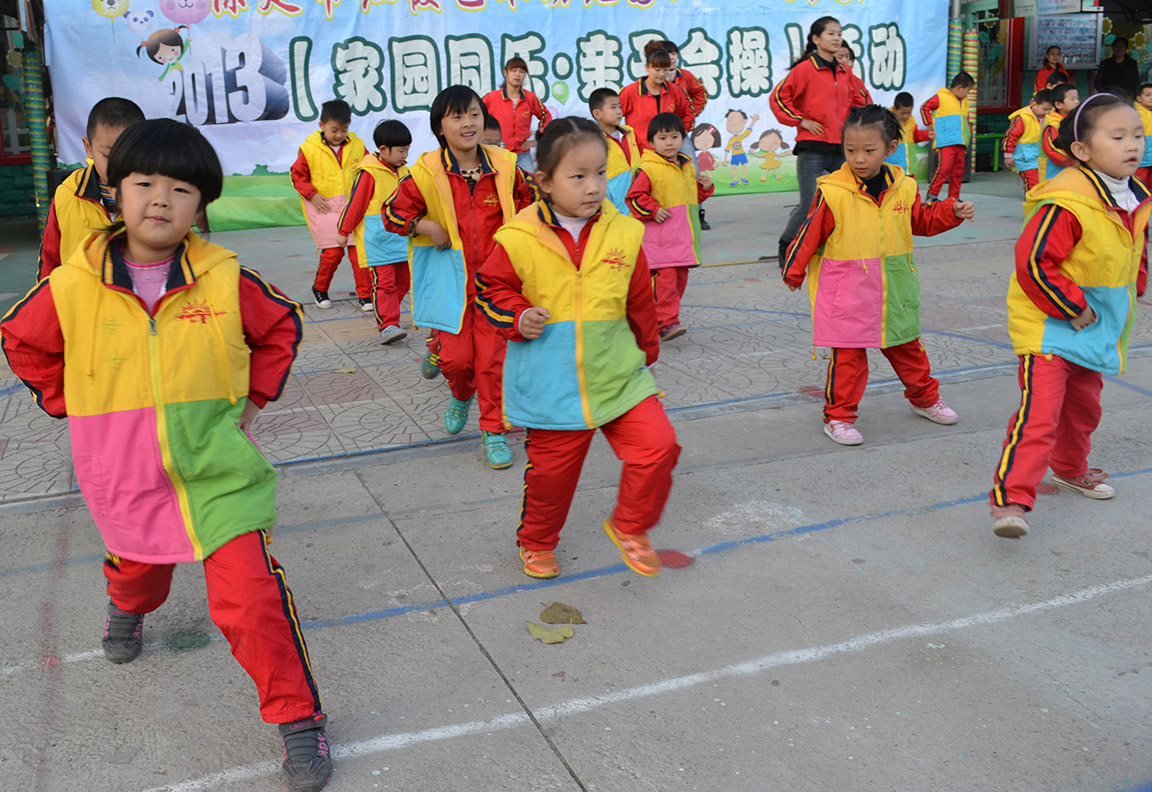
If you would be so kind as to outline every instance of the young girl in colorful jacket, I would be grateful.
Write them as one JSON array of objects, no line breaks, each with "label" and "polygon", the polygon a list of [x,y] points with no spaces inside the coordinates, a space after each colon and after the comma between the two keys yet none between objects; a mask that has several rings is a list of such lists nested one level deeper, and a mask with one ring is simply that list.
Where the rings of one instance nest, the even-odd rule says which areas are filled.
[{"label": "young girl in colorful jacket", "polygon": [[430,123],[441,147],[421,155],[384,206],[385,229],[412,237],[409,248],[413,324],[432,329],[426,366],[435,355],[452,392],[445,414],[445,430],[454,436],[464,430],[474,396],[479,400],[482,443],[489,466],[496,470],[510,467],[514,456],[506,443],[501,412],[501,375],[505,344],[488,323],[475,316],[476,272],[492,250],[495,231],[535,198],[530,177],[517,167],[515,155],[503,149],[480,145],[486,112],[479,96],[467,86],[450,86],[435,98],[430,113]]},{"label": "young girl in colorful jacket", "polygon": [[1016,247],[1016,268],[1010,280],[1008,296],[1009,331],[1018,357],[1021,405],[1012,417],[990,495],[994,534],[1007,538],[1021,538],[1029,529],[1025,515],[1035,504],[1036,486],[1050,466],[1054,484],[1093,499],[1109,499],[1115,495],[1102,470],[1087,468],[1091,437],[1103,414],[1100,402],[1103,374],[1117,375],[1123,371],[1136,305],[1135,286],[1152,205],[1148,188],[1133,176],[1139,164],[1143,144],[1141,122],[1132,106],[1112,94],[1092,95],[1061,123],[1055,145],[1078,162],[1029,193],[1025,207],[1029,218]]},{"label": "young girl in colorful jacket", "polygon": [[798,290],[808,269],[814,345],[831,347],[825,394],[824,433],[841,445],[859,445],[864,440],[854,425],[868,378],[867,348],[879,348],[902,381],[913,412],[939,424],[954,424],[959,417],[939,397],[939,382],[930,375],[930,365],[921,340],[919,282],[912,254],[912,237],[939,234],[974,216],[973,204],[946,199],[931,206],[922,206],[915,181],[898,167],[884,162],[900,142],[901,126],[895,115],[883,107],[871,105],[853,110],[843,129],[844,166],[837,172],[820,178],[811,212],[787,254],[783,278],[790,289]]},{"label": "young girl in colorful jacket", "polygon": [[276,472],[246,434],[261,407],[280,396],[301,339],[301,307],[237,262],[236,255],[191,233],[194,215],[221,194],[222,171],[214,150],[197,129],[165,118],[137,123],[123,132],[110,152],[107,174],[120,210],[120,220],[105,232],[96,233],[14,307],[0,324],[8,364],[50,416],[68,419],[73,459],[80,490],[108,550],[103,568],[110,597],[103,637],[104,656],[113,663],[131,663],[141,652],[143,619],[166,601],[175,563],[203,562],[210,615],[257,686],[263,720],[277,724],[284,743],[284,775],[291,790],[320,790],[331,772],[324,717],[294,602],[282,569],[267,549],[275,520]]},{"label": "young girl in colorful jacket", "polygon": [[619,549],[624,563],[640,575],[657,576],[661,565],[646,536],[659,519],[668,496],[679,451],[674,431],[658,399],[659,390],[649,370],[659,353],[651,285],[642,244],[644,233],[641,223],[618,213],[607,198],[606,143],[597,125],[584,119],[564,118],[552,122],[540,138],[537,155],[539,186],[546,197],[521,212],[497,233],[497,245],[479,273],[485,286],[478,298],[488,319],[509,341],[504,374],[504,408],[507,422],[528,427],[524,496],[517,542],[526,575],[549,579],[560,574],[555,552],[594,431],[600,427],[623,465],[616,509],[602,527]]}]

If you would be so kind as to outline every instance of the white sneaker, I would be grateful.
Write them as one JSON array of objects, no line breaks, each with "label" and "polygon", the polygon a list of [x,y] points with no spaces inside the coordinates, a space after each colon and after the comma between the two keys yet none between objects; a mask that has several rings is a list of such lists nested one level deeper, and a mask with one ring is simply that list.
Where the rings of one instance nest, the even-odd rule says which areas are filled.
[{"label": "white sneaker", "polygon": [[1076,477],[1063,477],[1053,473],[1052,480],[1054,484],[1078,493],[1086,497],[1094,499],[1112,499],[1115,494],[1114,488],[1103,482],[1109,475],[1098,469],[1089,469],[1083,475]]},{"label": "white sneaker", "polygon": [[407,332],[396,325],[390,325],[381,330],[379,334],[381,344],[389,344],[407,337]]},{"label": "white sneaker", "polygon": [[913,412],[938,424],[949,425],[955,424],[958,420],[958,414],[947,405],[942,399],[938,399],[934,405],[924,408],[913,406],[910,407]]},{"label": "white sneaker", "polygon": [[826,435],[835,442],[841,445],[851,446],[863,444],[863,438],[860,432],[854,428],[852,424],[846,422],[833,420],[824,424],[823,430]]}]

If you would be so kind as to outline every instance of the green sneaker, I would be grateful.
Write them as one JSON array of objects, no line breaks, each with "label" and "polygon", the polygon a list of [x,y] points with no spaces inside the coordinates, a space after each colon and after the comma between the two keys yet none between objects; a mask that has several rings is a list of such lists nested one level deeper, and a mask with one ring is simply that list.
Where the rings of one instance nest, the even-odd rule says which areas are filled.
[{"label": "green sneaker", "polygon": [[503,433],[498,433],[482,431],[482,441],[488,463],[492,469],[505,469],[511,466],[513,461],[513,452],[508,447]]},{"label": "green sneaker", "polygon": [[449,434],[454,435],[459,434],[463,429],[467,423],[472,397],[465,401],[461,401],[451,396],[449,405],[446,409],[444,421],[445,425],[445,429]]},{"label": "green sneaker", "polygon": [[439,356],[430,349],[427,352],[420,365],[421,376],[426,379],[434,379],[442,373],[439,364]]}]

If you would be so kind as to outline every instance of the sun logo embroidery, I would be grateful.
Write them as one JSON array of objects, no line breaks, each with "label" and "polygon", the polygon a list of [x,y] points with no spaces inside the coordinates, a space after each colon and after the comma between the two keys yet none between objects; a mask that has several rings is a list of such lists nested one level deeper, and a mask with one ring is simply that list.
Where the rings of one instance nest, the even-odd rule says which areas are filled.
[{"label": "sun logo embroidery", "polygon": [[907,202],[902,199],[900,199],[893,204],[892,209],[896,214],[909,213],[911,208]]},{"label": "sun logo embroidery", "polygon": [[208,301],[190,301],[185,304],[176,318],[182,320],[187,320],[193,322],[198,320],[201,324],[205,324],[210,316],[218,316],[223,315],[227,312],[221,311],[212,311],[207,302]]},{"label": "sun logo embroidery", "polygon": [[498,195],[495,193],[490,193],[483,199],[483,205],[487,207],[491,207],[498,206],[500,202]]},{"label": "sun logo embroidery", "polygon": [[625,269],[629,264],[627,256],[625,252],[618,248],[613,248],[608,251],[605,256],[601,259],[601,263],[609,266],[612,270],[617,271]]}]

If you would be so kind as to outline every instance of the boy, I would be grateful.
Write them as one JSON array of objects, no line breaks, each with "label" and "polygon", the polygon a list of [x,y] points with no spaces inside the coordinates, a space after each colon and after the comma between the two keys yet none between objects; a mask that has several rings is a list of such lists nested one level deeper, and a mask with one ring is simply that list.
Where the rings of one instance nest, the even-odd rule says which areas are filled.
[{"label": "boy", "polygon": [[959,200],[962,180],[966,162],[967,148],[971,135],[967,97],[975,83],[972,75],[962,71],[953,78],[949,88],[940,90],[921,107],[922,122],[935,134],[934,143],[939,159],[936,173],[928,189],[925,203],[930,204],[936,202],[943,185],[948,182],[948,197]]},{"label": "boy", "polygon": [[907,176],[916,179],[915,169],[917,164],[916,152],[912,149],[913,144],[922,143],[934,138],[934,132],[919,128],[913,118],[914,98],[909,92],[900,92],[895,97],[891,110],[900,122],[902,131],[901,138],[895,152],[888,156],[885,161],[897,165],[903,169]]},{"label": "boy", "polygon": [[1039,184],[1039,170],[1040,139],[1045,117],[1052,111],[1052,103],[1050,91],[1042,90],[1036,93],[1029,106],[1018,110],[1010,115],[1010,125],[1003,139],[1004,164],[1018,173],[1023,181],[1025,192]]},{"label": "boy", "polygon": [[743,140],[751,134],[753,125],[759,120],[759,115],[753,115],[750,124],[748,117],[743,110],[729,110],[725,116],[726,130],[732,135],[725,147],[725,164],[731,161],[732,171],[732,181],[730,186],[738,186],[737,171],[739,166],[743,165],[743,175],[741,179],[744,184],[750,184],[747,178],[748,164],[748,158],[743,146]]},{"label": "boy", "polygon": [[[361,139],[349,131],[351,112],[349,105],[341,100],[332,100],[322,105],[318,131],[311,134],[300,147],[298,158],[289,171],[294,187],[301,196],[302,208],[320,258],[311,291],[316,306],[326,310],[332,305],[328,292],[336,270],[343,257],[343,248],[337,240],[339,219],[346,204],[357,168],[367,155],[367,150]],[[373,311],[369,271],[358,266],[355,249],[351,248],[348,253],[354,276],[359,305],[364,312]]]},{"label": "boy", "polygon": [[410,130],[400,121],[389,120],[378,123],[372,136],[378,153],[367,155],[357,169],[348,204],[340,216],[337,241],[342,246],[346,245],[349,235],[354,235],[359,267],[369,270],[372,287],[372,302],[381,344],[390,344],[406,337],[407,333],[400,326],[400,304],[409,290],[408,246],[406,239],[386,231],[383,224],[382,210],[385,201],[396,189],[400,180],[409,174],[405,163],[412,140]]},{"label": "boy", "polygon": [[1137,176],[1146,186],[1152,185],[1152,83],[1146,83],[1141,85],[1135,102],[1135,106],[1142,122],[1144,138],[1144,150]]},{"label": "boy", "polygon": [[630,214],[626,200],[627,193],[632,184],[633,176],[640,160],[640,150],[633,129],[622,124],[623,116],[619,95],[612,88],[598,88],[589,96],[589,110],[605,137],[608,149],[607,170],[607,199],[624,215]]},{"label": "boy", "polygon": [[1066,116],[1074,111],[1079,106],[1078,90],[1071,84],[1063,83],[1052,88],[1049,93],[1053,108],[1045,118],[1041,134],[1041,141],[1038,168],[1038,175],[1040,183],[1051,178],[1064,168],[1075,164],[1075,159],[1053,145],[1059,133],[1059,126]]},{"label": "boy", "polygon": [[502,128],[500,123],[493,115],[489,114],[485,119],[484,128],[480,141],[481,145],[485,145],[494,146],[498,148],[503,148],[505,144],[502,139]]},{"label": "boy", "polygon": [[[653,117],[664,112],[673,112],[679,117],[685,129],[693,128],[694,116],[687,94],[680,86],[667,80],[672,67],[672,59],[667,51],[657,48],[647,53],[645,62],[646,76],[623,88],[619,95],[622,112],[629,126],[636,130],[646,131]],[[642,151],[649,149],[648,139],[641,140],[636,139]]]},{"label": "boy", "polygon": [[109,97],[99,101],[91,110],[86,124],[86,135],[82,140],[86,156],[91,164],[70,174],[55,191],[46,222],[39,259],[37,279],[42,279],[61,265],[91,233],[102,230],[116,218],[115,202],[106,183],[107,162],[112,146],[127,127],[145,119],[143,111],[132,101],[118,97]]},{"label": "boy", "polygon": [[714,187],[710,175],[698,176],[691,158],[681,153],[680,148],[686,132],[681,120],[673,113],[661,113],[651,120],[648,130],[649,149],[644,151],[627,200],[633,216],[645,223],[644,248],[653,277],[653,286],[660,340],[666,342],[682,336],[687,330],[680,325],[680,303],[686,289],[689,268],[700,265],[698,205],[713,193]]}]

